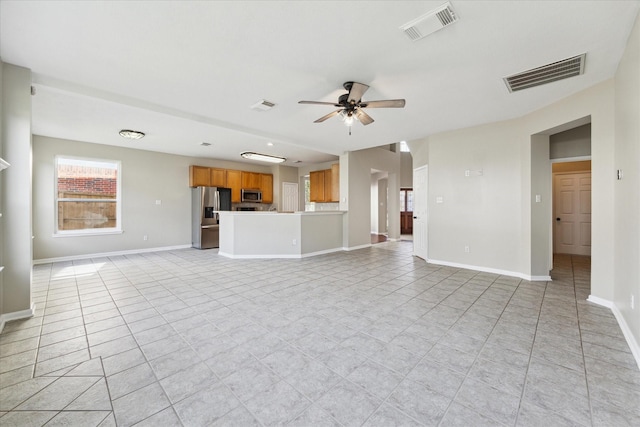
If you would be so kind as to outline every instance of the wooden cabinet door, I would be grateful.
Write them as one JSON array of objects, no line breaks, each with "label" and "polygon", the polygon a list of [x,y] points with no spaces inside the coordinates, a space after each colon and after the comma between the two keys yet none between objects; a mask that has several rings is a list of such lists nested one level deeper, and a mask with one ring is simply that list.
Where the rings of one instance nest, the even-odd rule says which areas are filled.
[{"label": "wooden cabinet door", "polygon": [[190,170],[189,187],[210,186],[210,168],[206,167],[191,165]]},{"label": "wooden cabinet door", "polygon": [[226,186],[232,190],[232,203],[240,203],[241,201],[242,176],[242,172],[237,170],[226,170]]},{"label": "wooden cabinet door", "polygon": [[260,189],[261,174],[252,172],[242,172],[242,188],[247,189]]},{"label": "wooden cabinet door", "polygon": [[273,174],[260,174],[261,183],[260,188],[262,192],[262,203],[273,203]]},{"label": "wooden cabinet door", "polygon": [[325,198],[324,193],[324,171],[314,171],[310,173],[310,202],[324,202]]},{"label": "wooden cabinet door", "polygon": [[227,182],[226,171],[225,169],[211,168],[210,171],[210,186],[217,187],[227,187]]},{"label": "wooden cabinet door", "polygon": [[331,202],[332,200],[332,171],[331,169],[323,170],[324,174],[324,201],[327,202]]},{"label": "wooden cabinet door", "polygon": [[340,191],[339,168],[339,164],[333,164],[331,168],[331,202],[340,202]]}]

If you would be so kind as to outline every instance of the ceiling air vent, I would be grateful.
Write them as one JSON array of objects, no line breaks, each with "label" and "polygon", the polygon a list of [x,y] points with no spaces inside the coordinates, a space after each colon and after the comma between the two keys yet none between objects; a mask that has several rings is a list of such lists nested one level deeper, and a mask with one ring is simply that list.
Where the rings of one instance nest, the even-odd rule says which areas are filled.
[{"label": "ceiling air vent", "polygon": [[550,83],[556,81],[580,75],[584,73],[584,68],[586,53],[523,72],[504,78],[505,83],[510,92],[513,92]]},{"label": "ceiling air vent", "polygon": [[447,2],[441,6],[401,26],[400,28],[411,40],[416,41],[425,37],[457,21],[458,19],[449,2]]},{"label": "ceiling air vent", "polygon": [[269,101],[262,99],[262,100],[255,104],[250,107],[251,109],[259,111],[267,111],[274,107],[276,105],[275,104]]}]

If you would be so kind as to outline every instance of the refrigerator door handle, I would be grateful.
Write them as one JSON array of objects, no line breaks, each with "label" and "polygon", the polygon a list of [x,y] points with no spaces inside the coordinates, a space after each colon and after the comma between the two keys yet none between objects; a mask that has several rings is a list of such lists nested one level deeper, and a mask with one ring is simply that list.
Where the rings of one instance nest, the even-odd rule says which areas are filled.
[{"label": "refrigerator door handle", "polygon": [[218,212],[220,209],[220,197],[219,192],[216,188],[216,190],[214,193],[214,211],[216,211],[214,214],[216,221],[217,224],[219,221],[219,216]]}]

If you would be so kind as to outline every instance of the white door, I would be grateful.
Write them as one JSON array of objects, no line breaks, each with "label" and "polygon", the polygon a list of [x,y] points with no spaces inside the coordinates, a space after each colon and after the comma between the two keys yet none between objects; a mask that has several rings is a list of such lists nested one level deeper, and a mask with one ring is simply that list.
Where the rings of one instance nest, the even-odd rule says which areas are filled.
[{"label": "white door", "polygon": [[413,241],[414,249],[413,254],[427,261],[427,245],[428,241],[427,234],[427,211],[428,171],[427,166],[414,169],[413,180]]},{"label": "white door", "polygon": [[560,173],[554,175],[554,253],[581,255],[591,255],[591,172],[582,172],[580,173]]},{"label": "white door", "polygon": [[282,203],[282,211],[287,212],[299,211],[298,187],[298,184],[296,183],[283,182]]}]

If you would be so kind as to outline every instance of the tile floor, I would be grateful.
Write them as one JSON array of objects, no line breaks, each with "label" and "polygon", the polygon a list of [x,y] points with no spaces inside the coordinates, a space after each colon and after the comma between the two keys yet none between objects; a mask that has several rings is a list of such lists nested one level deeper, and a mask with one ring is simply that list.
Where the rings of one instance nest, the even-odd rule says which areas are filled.
[{"label": "tile floor", "polygon": [[217,256],[216,251],[180,250],[34,266],[33,298],[37,305],[36,318],[8,323],[0,336],[0,425],[5,426],[73,425],[82,426],[198,426],[211,425],[374,426],[413,425],[468,426],[640,426],[640,372],[610,310],[585,302],[589,289],[589,259],[577,257],[558,257],[552,283],[528,282],[504,276],[430,265],[411,256],[411,242],[385,242],[366,249],[299,260],[231,260]]}]

